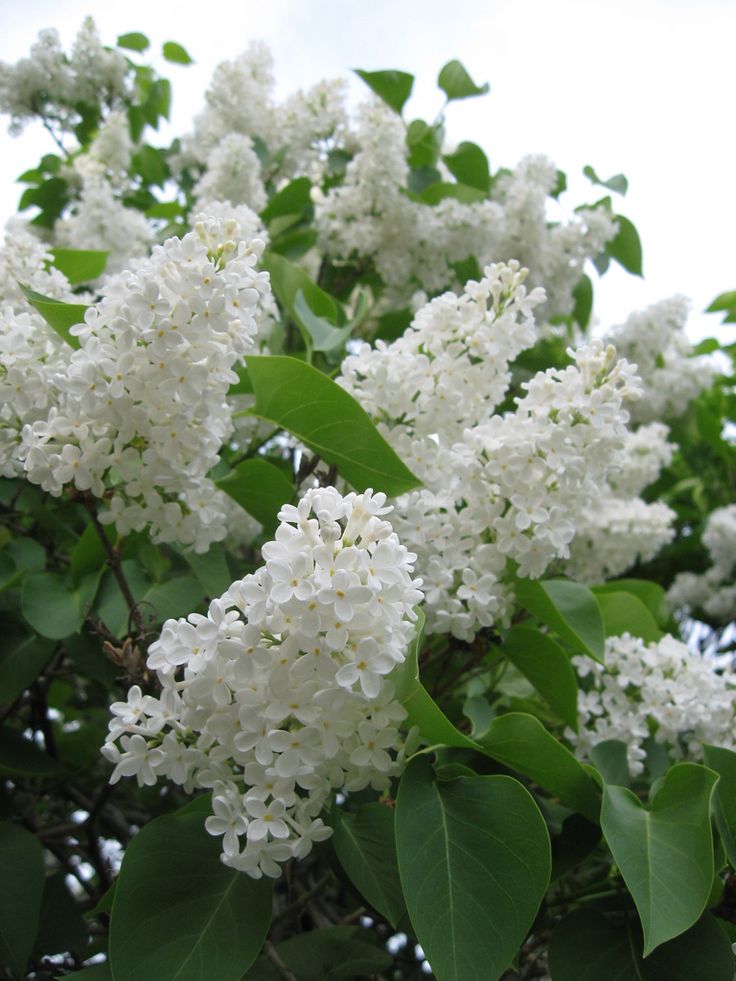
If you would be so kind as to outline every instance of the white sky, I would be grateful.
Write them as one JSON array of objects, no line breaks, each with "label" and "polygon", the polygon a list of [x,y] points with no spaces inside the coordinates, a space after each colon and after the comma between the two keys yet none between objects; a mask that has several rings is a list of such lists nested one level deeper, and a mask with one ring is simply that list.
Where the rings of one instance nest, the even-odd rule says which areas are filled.
[{"label": "white sky", "polygon": [[[435,82],[439,67],[452,58],[460,58],[477,82],[490,81],[491,95],[449,106],[446,125],[451,140],[471,139],[484,147],[493,167],[513,165],[525,153],[543,152],[568,174],[570,207],[600,197],[580,172],[589,163],[603,179],[622,171],[629,179],[629,193],[617,207],[638,226],[644,249],[644,281],[613,268],[596,287],[596,311],[604,326],[624,319],[630,311],[680,291],[693,299],[691,335],[734,339],[734,327],[717,329],[717,318],[699,314],[717,293],[736,288],[736,191],[734,187],[736,82],[733,65],[736,11],[735,0],[397,0],[241,0],[204,4],[165,0],[131,0],[118,4],[71,0],[0,0],[0,60],[11,62],[26,54],[40,28],[55,26],[68,46],[84,16],[93,13],[104,43],[113,43],[120,32],[143,30],[158,49],[164,40],[179,40],[197,61],[188,68],[158,63],[174,84],[173,135],[188,129],[216,63],[239,53],[252,37],[266,39],[274,53],[280,97],[325,77],[346,76],[350,68],[399,68],[418,76],[405,116],[432,118],[441,104]],[[29,128],[21,139],[12,139],[0,128],[0,221],[13,212],[21,188],[12,181],[51,147],[42,129]],[[355,78],[351,90],[358,99],[365,87]]]}]

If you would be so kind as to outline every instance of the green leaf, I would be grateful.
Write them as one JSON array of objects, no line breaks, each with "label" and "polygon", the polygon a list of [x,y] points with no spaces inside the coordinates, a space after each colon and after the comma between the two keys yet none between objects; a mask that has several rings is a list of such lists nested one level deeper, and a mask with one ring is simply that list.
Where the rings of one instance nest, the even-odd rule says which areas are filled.
[{"label": "green leaf", "polygon": [[527,714],[514,712],[497,717],[492,723],[487,734],[479,741],[485,753],[508,767],[517,771],[535,782],[562,802],[593,822],[599,822],[600,800],[597,787],[582,765],[572,753],[552,736],[537,718]]},{"label": "green leaf", "polygon": [[88,590],[84,588],[86,580],[76,589],[67,581],[56,573],[41,573],[24,576],[21,593],[21,609],[24,618],[41,636],[55,640],[63,639],[78,631],[84,621],[86,611],[92,600]]},{"label": "green leaf", "polygon": [[437,82],[440,89],[445,92],[448,101],[457,100],[486,94],[489,90],[488,82],[480,86],[476,85],[460,61],[452,60],[445,65],[440,71]]},{"label": "green leaf", "polygon": [[12,555],[5,551],[0,552],[0,591],[12,585],[16,585],[20,575]]},{"label": "green leaf", "polygon": [[43,295],[21,284],[20,288],[31,304],[62,339],[74,349],[79,349],[80,345],[78,338],[70,333],[71,327],[84,322],[86,312],[89,307],[83,304],[77,304],[65,303]]},{"label": "green leaf", "polygon": [[677,938],[661,946],[643,961],[640,932],[633,925],[628,928],[611,923],[600,913],[589,908],[576,910],[565,917],[556,927],[549,943],[549,967],[552,981],[667,981],[733,981],[734,959],[728,938],[712,915],[705,914],[694,926]]},{"label": "green leaf", "polygon": [[185,210],[181,204],[175,201],[159,202],[145,210],[146,217],[151,218],[172,219],[184,216]]},{"label": "green leaf", "polygon": [[402,888],[414,930],[435,975],[442,981],[487,981],[500,975],[509,964],[532,923],[547,887],[551,870],[550,845],[546,825],[531,795],[514,779],[504,776],[465,777],[437,784],[426,756],[414,757],[401,778],[396,807],[397,851]]},{"label": "green leaf", "polygon": [[176,42],[168,41],[163,44],[162,49],[162,53],[165,59],[170,62],[185,65],[192,64],[193,60],[184,47]]},{"label": "green leaf", "polygon": [[637,230],[630,220],[620,215],[613,215],[614,219],[618,223],[619,229],[615,237],[606,244],[606,253],[629,272],[639,276],[643,276],[642,267],[642,249],[640,240]]},{"label": "green leaf", "polygon": [[627,633],[639,637],[646,643],[658,643],[663,635],[650,612],[638,597],[631,593],[623,591],[607,591],[596,594],[603,619],[606,637],[617,636]]},{"label": "green leaf", "polygon": [[116,44],[119,47],[139,52],[143,52],[150,46],[150,42],[147,36],[139,32],[131,32],[118,36]]},{"label": "green leaf", "polygon": [[377,803],[365,804],[355,815],[335,807],[333,814],[334,833],[332,841],[338,860],[354,885],[371,906],[395,927],[406,909],[400,885],[396,852],[394,810],[390,807]]},{"label": "green leaf", "polygon": [[598,596],[604,593],[623,591],[634,595],[644,604],[660,628],[665,628],[671,618],[664,589],[657,583],[647,580],[625,578],[615,580],[592,587],[594,594]]},{"label": "green leaf", "polygon": [[397,113],[401,114],[404,105],[410,96],[413,88],[414,76],[398,70],[390,70],[370,72],[355,68],[355,72],[371,89],[378,96]]},{"label": "green leaf", "polygon": [[306,329],[306,325],[302,322],[295,305],[298,292],[301,291],[306,300],[311,315],[325,319],[332,325],[342,321],[342,311],[334,299],[312,281],[303,269],[282,256],[269,252],[262,257],[260,266],[269,272],[272,288],[279,302],[293,320],[301,327]]},{"label": "green leaf", "polygon": [[431,184],[419,193],[419,199],[426,204],[433,206],[446,199],[451,198],[463,203],[469,204],[484,200],[487,196],[486,192],[464,184],[438,181]]},{"label": "green leaf", "polygon": [[705,312],[713,312],[728,311],[736,309],[736,290],[732,291],[728,291],[718,295],[707,308]]},{"label": "green leaf", "polygon": [[279,468],[264,458],[255,457],[240,462],[230,473],[216,482],[217,486],[225,492],[258,521],[262,524],[266,533],[271,534],[278,525],[277,513],[284,504],[292,503],[295,495],[295,486]]},{"label": "green leaf", "polygon": [[577,731],[577,680],[569,658],[565,651],[548,636],[535,628],[516,626],[511,629],[502,644],[502,649],[507,658],[522,672],[547,701],[552,709],[573,729]]},{"label": "green leaf", "polygon": [[603,741],[591,748],[590,755],[592,761],[606,783],[619,786],[628,786],[630,782],[630,773],[628,765],[627,744],[621,741],[612,739]]},{"label": "green leaf", "polygon": [[206,553],[200,554],[188,552],[181,553],[210,599],[219,597],[228,589],[233,579],[229,569],[224,549],[220,543],[214,543]]},{"label": "green leaf", "polygon": [[[277,945],[276,950],[280,959],[299,981],[336,981],[340,979],[374,976],[390,969],[393,963],[392,957],[383,949],[375,944],[373,934],[369,931],[359,927],[335,926],[305,932],[292,937]],[[263,975],[254,969],[246,977],[255,981],[262,981]]]},{"label": "green leaf", "polygon": [[38,928],[44,885],[44,861],[43,850],[38,840],[21,826],[8,822],[0,822],[0,864],[3,887],[0,891],[0,964],[10,968],[17,977],[25,977],[25,970],[32,952]]},{"label": "green leaf", "polygon": [[196,609],[203,599],[203,590],[201,584],[188,574],[168,579],[160,583],[154,583],[143,595],[140,601],[141,605],[145,606],[157,622],[162,622],[168,619],[185,616]]},{"label": "green leaf", "polygon": [[113,904],[110,928],[110,959],[114,981],[140,981],[146,977],[161,981],[235,981],[243,975],[259,953],[271,920],[271,885],[268,879],[255,880],[224,865],[220,860],[220,842],[204,830],[203,815],[197,810],[160,817],[142,828],[129,844],[123,861]]},{"label": "green leaf", "polygon": [[708,899],[713,878],[713,846],[708,806],[718,774],[702,766],[682,762],[672,767],[664,777],[648,810],[628,788],[604,785],[601,823],[606,840],[639,912],[645,939],[644,956],[661,944],[684,932],[700,917]]},{"label": "green leaf", "polygon": [[487,157],[481,148],[472,142],[462,142],[452,154],[443,155],[443,161],[456,179],[463,184],[479,189],[487,195],[490,185],[490,171]]},{"label": "green leaf", "polygon": [[736,753],[728,749],[710,745],[703,745],[703,757],[705,765],[717,773],[719,777],[713,800],[713,810],[719,834],[731,866],[736,869]]},{"label": "green leaf", "polygon": [[146,144],[141,147],[133,156],[131,164],[135,172],[141,176],[145,184],[163,186],[170,175],[164,151]]},{"label": "green leaf", "polygon": [[409,167],[416,168],[432,167],[437,163],[441,150],[444,133],[444,129],[441,124],[432,126],[420,119],[415,119],[407,126],[406,139],[409,152],[408,159]]},{"label": "green leaf", "polygon": [[353,328],[351,323],[342,328],[335,328],[328,320],[315,314],[310,307],[302,290],[298,289],[295,295],[293,307],[296,318],[307,332],[311,340],[313,350],[323,352],[333,351],[343,346],[347,340]]},{"label": "green leaf", "polygon": [[20,733],[8,726],[2,725],[0,729],[0,773],[28,777],[57,776],[62,773],[62,767],[56,760],[40,749],[30,740],[23,737]]},{"label": "green leaf", "polygon": [[583,168],[583,173],[593,184],[601,186],[613,191],[623,196],[626,194],[628,187],[628,182],[626,177],[622,174],[617,174],[606,180],[602,180],[591,166],[588,165]]},{"label": "green leaf", "polygon": [[64,872],[59,872],[46,877],[40,915],[39,929],[34,946],[35,953],[40,956],[58,954],[70,951],[78,955],[83,954],[88,940],[88,929],[77,903],[67,889]]},{"label": "green leaf", "polygon": [[255,415],[269,420],[292,433],[329,464],[335,464],[343,477],[359,491],[371,487],[393,497],[419,486],[419,482],[379,433],[361,406],[337,384],[316,369],[294,358],[282,356],[250,356],[245,360],[256,397]]},{"label": "green leaf", "polygon": [[53,257],[53,265],[65,275],[70,284],[75,285],[82,283],[87,283],[101,276],[104,271],[109,253],[105,251],[82,250],[54,248],[50,250]]},{"label": "green leaf", "polygon": [[586,586],[567,580],[520,580],[516,586],[516,596],[522,606],[552,629],[564,640],[577,650],[599,661],[603,661],[605,638],[603,621],[599,606],[593,593]]},{"label": "green leaf", "polygon": [[572,294],[574,301],[574,306],[572,314],[573,318],[583,330],[588,326],[593,306],[593,288],[591,280],[586,274],[582,274],[580,279],[573,290]]},{"label": "green leaf", "polygon": [[265,223],[269,223],[275,218],[286,215],[302,214],[312,207],[311,194],[312,183],[308,177],[301,177],[292,181],[271,197],[268,203],[261,213],[261,217]]},{"label": "green leaf", "polygon": [[[107,556],[97,531],[91,522],[80,536],[70,555],[70,569],[74,586],[79,585],[84,576],[101,569],[106,565]],[[114,542],[115,538],[114,529],[107,528],[106,532],[108,539]]]},{"label": "green leaf", "polygon": [[53,643],[21,629],[15,624],[6,622],[0,647],[0,705],[10,703],[37,678],[50,659],[54,649]]}]

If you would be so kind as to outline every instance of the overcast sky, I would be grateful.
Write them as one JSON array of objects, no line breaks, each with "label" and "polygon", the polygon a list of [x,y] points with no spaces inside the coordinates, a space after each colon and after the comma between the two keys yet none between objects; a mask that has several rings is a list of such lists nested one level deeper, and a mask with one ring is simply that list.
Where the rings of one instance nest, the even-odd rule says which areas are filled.
[{"label": "overcast sky", "polygon": [[[188,129],[216,63],[237,55],[253,37],[265,39],[273,50],[280,97],[325,77],[345,76],[351,68],[399,68],[416,74],[415,91],[404,115],[432,118],[441,104],[435,82],[439,68],[452,57],[461,59],[477,82],[490,81],[491,95],[451,105],[446,118],[451,140],[470,139],[484,146],[493,167],[511,165],[528,152],[544,152],[569,174],[569,208],[596,196],[580,170],[591,163],[603,178],[623,171],[631,188],[618,209],[636,223],[644,243],[644,281],[613,269],[597,288],[596,311],[604,326],[624,319],[630,311],[680,291],[693,299],[692,335],[735,339],[733,327],[716,330],[717,318],[699,313],[718,292],[736,288],[736,152],[734,42],[736,35],[735,0],[573,0],[373,0],[361,3],[333,0],[226,0],[202,5],[168,0],[130,0],[116,5],[73,0],[1,0],[0,60],[11,62],[26,54],[41,27],[55,26],[68,46],[85,14],[93,12],[104,43],[114,43],[117,34],[135,30],[146,32],[158,48],[164,40],[178,40],[197,61],[189,68],[161,64],[175,85],[172,134]],[[12,139],[0,129],[0,220],[13,212],[20,190],[14,178],[51,148],[43,131],[31,127],[21,139]],[[351,86],[354,100],[361,96],[363,85],[356,78]]]}]

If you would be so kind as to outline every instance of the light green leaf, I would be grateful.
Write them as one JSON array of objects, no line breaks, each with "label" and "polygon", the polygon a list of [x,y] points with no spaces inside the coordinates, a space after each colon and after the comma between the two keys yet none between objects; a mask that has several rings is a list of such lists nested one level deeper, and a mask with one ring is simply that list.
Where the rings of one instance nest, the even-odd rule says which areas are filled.
[{"label": "light green leaf", "polygon": [[607,590],[596,594],[603,619],[606,637],[617,636],[627,633],[640,638],[646,643],[659,642],[663,635],[650,612],[637,596],[628,592]]},{"label": "light green leaf", "polygon": [[437,83],[440,89],[445,92],[448,101],[457,100],[486,94],[489,90],[489,83],[479,86],[474,83],[471,77],[460,61],[452,60],[443,67],[439,74]]},{"label": "light green leaf", "polygon": [[2,888],[0,892],[0,965],[6,966],[18,977],[25,977],[25,970],[32,952],[38,928],[44,884],[44,863],[43,850],[39,842],[30,832],[12,822],[0,822],[0,867],[2,871]]},{"label": "light green leaf", "polygon": [[150,42],[147,36],[139,32],[131,32],[118,36],[116,44],[119,47],[139,52],[143,52],[150,46]]},{"label": "light green leaf", "polygon": [[308,333],[313,351],[328,352],[343,346],[349,337],[353,328],[351,323],[342,328],[336,328],[326,319],[315,314],[310,307],[301,288],[295,293],[293,309],[295,316],[298,321]]},{"label": "light green leaf", "polygon": [[603,620],[596,598],[587,587],[569,580],[520,580],[516,586],[516,595],[521,606],[550,627],[563,639],[577,650],[599,661],[603,661],[605,638]]},{"label": "light green leaf", "polygon": [[258,521],[262,524],[266,533],[271,534],[278,525],[277,513],[284,504],[292,503],[295,495],[295,486],[278,467],[262,458],[255,457],[240,462],[230,473],[216,482],[217,486],[225,492]]},{"label": "light green leaf", "polygon": [[606,180],[600,179],[591,165],[586,165],[583,169],[583,173],[593,184],[601,186],[613,191],[623,196],[626,194],[628,187],[628,182],[626,177],[622,173],[617,174]]},{"label": "light green leaf", "polygon": [[248,371],[256,397],[255,415],[267,419],[291,432],[328,463],[336,465],[341,475],[356,489],[363,490],[370,487],[394,497],[419,486],[419,482],[379,433],[361,406],[343,389],[325,375],[305,363],[293,358],[281,356],[250,356],[246,358]]},{"label": "light green leaf", "polygon": [[82,283],[87,283],[101,276],[105,269],[109,253],[105,251],[82,250],[54,248],[50,250],[53,257],[53,265],[65,275],[70,284],[75,285]]},{"label": "light green leaf", "polygon": [[396,853],[394,812],[392,808],[378,803],[369,803],[353,814],[336,807],[333,812],[333,822],[334,832],[332,841],[338,860],[354,885],[372,907],[396,927],[406,908],[400,886]]},{"label": "light green leaf", "polygon": [[502,649],[507,658],[524,674],[559,716],[573,729],[577,731],[577,680],[569,658],[565,651],[547,635],[535,628],[516,626],[510,630],[502,644]]},{"label": "light green leaf", "polygon": [[310,179],[306,177],[299,177],[291,182],[271,197],[268,203],[261,213],[261,218],[267,223],[280,216],[301,214],[312,207],[312,203],[310,194],[312,186]]},{"label": "light green leaf", "polygon": [[70,327],[84,322],[86,312],[89,307],[83,304],[77,304],[65,303],[43,295],[21,284],[21,289],[29,302],[62,339],[74,349],[79,349],[80,345],[78,338],[70,333]]},{"label": "light green leaf", "polygon": [[627,745],[623,742],[618,740],[604,740],[591,748],[590,753],[591,760],[600,773],[603,780],[607,783],[619,786],[628,786],[630,782],[630,773],[628,765]]},{"label": "light green leaf", "polygon": [[141,981],[146,978],[168,981],[238,981],[258,955],[271,920],[271,882],[267,879],[255,880],[222,864],[220,860],[220,841],[206,833],[199,808],[187,813],[167,815],[153,821],[136,834],[126,851],[114,897],[110,928],[110,959],[114,981]]},{"label": "light green leaf", "polygon": [[648,810],[629,789],[608,785],[604,787],[601,823],[605,837],[639,912],[645,939],[645,957],[661,944],[684,932],[700,917],[708,899],[713,877],[713,846],[709,815],[710,800],[718,775],[705,767],[689,763],[674,765],[665,776]]},{"label": "light green leaf", "polygon": [[451,198],[463,203],[469,204],[484,200],[487,196],[486,192],[474,187],[465,184],[438,181],[432,183],[418,194],[419,200],[431,206],[435,205],[446,199]]},{"label": "light green leaf", "polygon": [[657,583],[647,580],[628,578],[622,578],[591,587],[596,596],[605,593],[622,591],[635,595],[646,607],[656,622],[657,626],[664,629],[671,619],[664,589]]},{"label": "light green leaf", "polygon": [[640,240],[637,230],[630,220],[620,215],[613,216],[619,227],[616,236],[606,244],[606,253],[630,273],[642,276],[642,249]]},{"label": "light green leaf", "polygon": [[162,49],[162,53],[165,59],[170,62],[185,65],[192,64],[193,60],[184,47],[176,42],[168,41],[163,44]]},{"label": "light green leaf", "polygon": [[414,76],[398,70],[390,70],[370,72],[354,68],[355,72],[371,89],[378,96],[397,113],[401,114],[404,105],[410,96],[413,88]]},{"label": "light green leaf", "polygon": [[572,313],[573,318],[580,327],[585,329],[588,325],[592,311],[594,298],[592,281],[586,274],[582,274],[580,279],[573,290],[572,294],[574,301],[574,307]]},{"label": "light green leaf", "polygon": [[703,750],[703,757],[706,765],[720,776],[713,798],[713,810],[719,834],[731,866],[736,869],[736,753],[726,748],[709,745],[704,745]]},{"label": "light green leaf", "polygon": [[705,312],[715,312],[728,311],[736,309],[736,290],[728,291],[718,295],[710,304],[707,308]]},{"label": "light green leaf", "polygon": [[436,977],[442,981],[488,981],[499,976],[509,964],[532,923],[547,887],[551,867],[549,838],[544,821],[531,795],[514,779],[504,776],[462,777],[452,781],[436,783],[427,757],[414,757],[401,778],[396,807],[396,827],[398,860],[402,887],[413,927]]},{"label": "light green leaf", "polygon": [[490,185],[490,175],[488,159],[483,151],[478,145],[468,141],[460,143],[454,152],[443,156],[443,161],[456,179],[463,184],[479,189],[487,195]]}]

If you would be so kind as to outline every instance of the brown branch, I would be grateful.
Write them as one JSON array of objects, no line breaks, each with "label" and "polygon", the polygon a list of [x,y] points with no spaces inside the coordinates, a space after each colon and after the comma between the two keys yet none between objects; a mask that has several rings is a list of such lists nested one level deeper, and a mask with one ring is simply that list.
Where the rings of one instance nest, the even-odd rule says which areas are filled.
[{"label": "brown branch", "polygon": [[264,952],[280,976],[285,981],[298,981],[297,978],[284,963],[279,956],[273,944],[270,940],[266,940],[264,946]]}]

